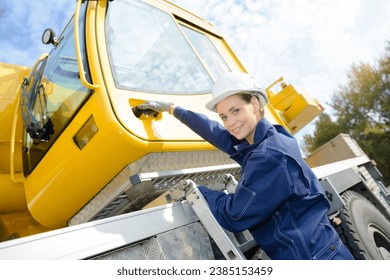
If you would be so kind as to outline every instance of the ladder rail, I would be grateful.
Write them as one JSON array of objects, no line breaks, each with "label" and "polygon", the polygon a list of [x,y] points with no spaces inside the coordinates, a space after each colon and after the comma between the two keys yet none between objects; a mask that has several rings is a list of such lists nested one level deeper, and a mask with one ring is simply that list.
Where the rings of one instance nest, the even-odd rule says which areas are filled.
[{"label": "ladder rail", "polygon": [[194,182],[190,180],[184,180],[170,190],[169,198],[178,201],[185,199],[199,219],[199,220],[206,229],[206,230],[213,239],[224,256],[228,260],[245,260],[246,258],[242,252],[238,243],[233,234],[232,234],[221,227],[213,215],[206,200]]}]

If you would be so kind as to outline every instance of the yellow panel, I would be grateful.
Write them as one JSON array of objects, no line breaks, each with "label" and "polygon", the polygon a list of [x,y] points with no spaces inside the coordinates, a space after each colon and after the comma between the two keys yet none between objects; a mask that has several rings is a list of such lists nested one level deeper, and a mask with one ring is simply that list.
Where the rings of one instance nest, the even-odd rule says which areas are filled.
[{"label": "yellow panel", "polygon": [[298,132],[301,129],[310,122],[322,112],[323,108],[320,106],[315,105],[311,104],[308,104],[307,106],[302,109],[304,110],[299,111],[297,115],[294,115],[294,117],[288,124],[289,129],[294,133]]},{"label": "yellow panel", "polygon": [[294,99],[296,98],[298,94],[294,87],[291,85],[287,85],[289,86],[284,87],[281,91],[272,97],[269,101],[275,109],[282,111],[284,111],[288,109],[291,105]]},{"label": "yellow panel", "polygon": [[284,116],[289,124],[289,122],[290,122],[301,112],[309,105],[307,101],[303,95],[298,95],[297,93],[294,97],[294,99],[292,99],[289,107],[285,110],[284,111]]},{"label": "yellow panel", "polygon": [[34,220],[28,211],[19,211],[15,212],[6,214],[0,214],[0,241],[4,241],[17,238],[31,235],[44,232],[49,230],[49,229],[41,225]]},{"label": "yellow panel", "polygon": [[[20,93],[22,79],[28,75],[28,68],[23,66],[8,64],[0,62],[0,173],[9,173],[10,169],[9,165],[10,161],[9,155],[10,151],[10,143],[12,124],[16,107],[20,105],[17,102],[17,98]],[[22,130],[23,126],[20,120],[17,124],[15,141],[16,139],[16,149],[17,155],[15,159],[15,165],[19,171],[22,169],[21,154],[21,146]],[[21,119],[21,113],[19,110],[18,120]]]},{"label": "yellow panel", "polygon": [[271,92],[269,88],[266,89],[269,94],[269,101],[274,109],[280,112],[280,116],[283,121],[289,130],[294,134],[300,130],[322,112],[323,108],[318,102],[302,92],[300,92],[295,88],[291,85],[288,85],[283,82],[283,78],[278,79],[280,80],[271,85],[273,86],[277,83],[281,83],[281,90],[275,94]]},{"label": "yellow panel", "polygon": [[24,184],[16,184],[12,182],[10,177],[7,173],[5,174],[0,174],[0,213],[15,211],[23,209],[26,209],[26,203],[24,189]]}]

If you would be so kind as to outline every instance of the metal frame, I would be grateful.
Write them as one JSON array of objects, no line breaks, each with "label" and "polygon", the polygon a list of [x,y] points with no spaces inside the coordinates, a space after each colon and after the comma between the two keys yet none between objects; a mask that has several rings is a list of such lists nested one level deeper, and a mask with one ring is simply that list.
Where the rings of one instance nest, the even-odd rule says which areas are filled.
[{"label": "metal frame", "polygon": [[5,259],[9,260],[22,259],[30,260],[37,259],[41,260],[54,259],[86,259],[148,238],[160,233],[184,226],[199,220],[187,203],[177,203],[108,218],[100,221],[96,221],[30,236],[0,243],[0,259]]},{"label": "metal frame", "polygon": [[366,155],[358,157],[349,159],[336,162],[313,168],[312,169],[318,179],[324,178],[325,177],[345,170],[351,168],[361,165],[362,165],[370,161],[370,160]]}]

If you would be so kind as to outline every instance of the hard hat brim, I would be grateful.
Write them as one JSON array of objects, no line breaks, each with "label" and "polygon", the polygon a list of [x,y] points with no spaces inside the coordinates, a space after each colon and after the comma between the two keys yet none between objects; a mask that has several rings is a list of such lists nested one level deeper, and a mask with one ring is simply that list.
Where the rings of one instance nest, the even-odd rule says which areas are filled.
[{"label": "hard hat brim", "polygon": [[267,95],[263,89],[259,88],[253,88],[244,91],[242,90],[235,90],[227,91],[222,94],[211,100],[206,104],[206,108],[210,110],[210,111],[217,112],[215,106],[220,102],[226,98],[233,95],[238,94],[244,94],[249,92],[252,93],[257,93],[259,98],[260,104],[263,108],[267,103],[268,99]]}]

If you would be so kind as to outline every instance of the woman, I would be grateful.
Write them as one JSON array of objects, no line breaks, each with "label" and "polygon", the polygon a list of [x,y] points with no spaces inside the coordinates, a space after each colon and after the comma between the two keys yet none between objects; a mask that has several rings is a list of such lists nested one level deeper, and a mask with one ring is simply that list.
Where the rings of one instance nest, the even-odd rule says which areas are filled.
[{"label": "woman", "polygon": [[206,199],[215,218],[226,229],[233,232],[249,229],[256,241],[271,259],[354,259],[342,242],[327,218],[329,206],[319,182],[302,158],[297,142],[282,126],[272,125],[264,117],[264,107],[268,100],[266,93],[259,87],[254,79],[242,72],[230,72],[220,77],[215,83],[213,89],[213,98],[205,107],[219,114],[223,124],[209,119],[204,115],[187,110],[167,102],[149,101],[138,107],[142,109],[150,109],[160,112],[169,112],[206,140],[228,154],[242,167],[241,178],[234,194],[230,194],[200,186],[199,189]]}]

